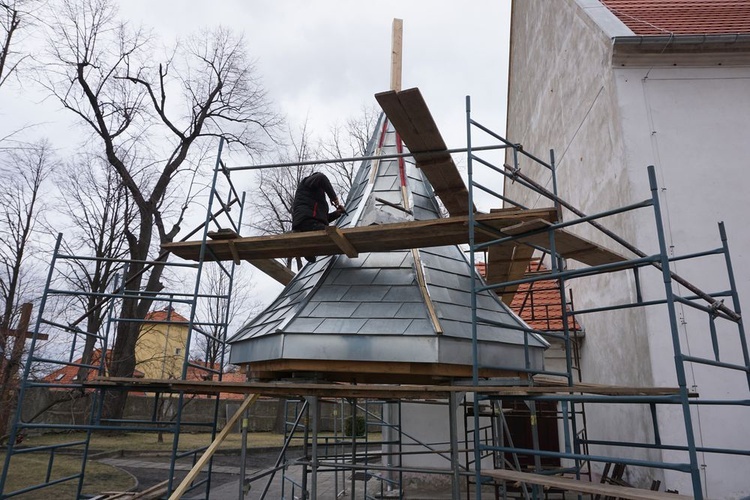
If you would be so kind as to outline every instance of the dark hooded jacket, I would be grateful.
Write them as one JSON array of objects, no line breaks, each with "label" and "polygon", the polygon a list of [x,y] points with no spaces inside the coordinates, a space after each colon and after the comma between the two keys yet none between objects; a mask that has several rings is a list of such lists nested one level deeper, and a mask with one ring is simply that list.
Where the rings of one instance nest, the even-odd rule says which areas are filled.
[{"label": "dark hooded jacket", "polygon": [[337,197],[329,180],[323,173],[315,172],[301,181],[297,188],[292,208],[292,229],[296,231],[306,231],[320,229],[341,216],[338,211],[329,212],[327,198],[334,201]]}]

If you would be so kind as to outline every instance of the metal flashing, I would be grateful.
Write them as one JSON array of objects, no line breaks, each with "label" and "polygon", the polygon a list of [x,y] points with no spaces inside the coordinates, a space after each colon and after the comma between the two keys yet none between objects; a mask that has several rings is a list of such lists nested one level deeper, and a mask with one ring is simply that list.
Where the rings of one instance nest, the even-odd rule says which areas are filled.
[{"label": "metal flashing", "polygon": [[[305,266],[272,304],[238,332],[230,341],[232,347],[231,362],[239,364],[278,360],[323,360],[419,363],[441,363],[471,366],[471,289],[473,280],[481,281],[457,245],[431,248],[360,254],[352,259],[343,255],[318,259],[316,263]],[[431,187],[413,161],[389,160],[362,162],[347,200],[348,214],[338,220],[339,227],[361,226],[374,221],[434,220],[440,217],[439,206]],[[480,325],[478,333],[482,348],[481,365],[501,369],[526,366],[524,351],[525,324],[487,291],[478,297],[478,311],[486,318],[515,328]],[[386,131],[384,139],[370,140],[371,155],[377,145],[382,155],[398,152],[397,137],[392,125],[381,122],[377,134]],[[532,351],[543,351],[546,345],[529,335],[528,345]],[[542,355],[530,354],[533,366],[542,367]],[[379,202],[375,198],[388,201],[398,207]],[[397,207],[412,211],[412,215]]]}]

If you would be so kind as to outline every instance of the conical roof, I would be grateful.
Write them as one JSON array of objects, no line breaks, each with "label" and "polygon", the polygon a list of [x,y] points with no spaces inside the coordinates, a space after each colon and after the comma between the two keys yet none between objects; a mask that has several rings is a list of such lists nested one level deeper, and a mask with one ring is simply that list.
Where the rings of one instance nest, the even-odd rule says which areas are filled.
[{"label": "conical roof", "polygon": [[[404,375],[449,376],[470,376],[472,363],[472,324],[471,291],[472,280],[482,281],[457,245],[431,248],[360,254],[355,258],[339,255],[320,257],[316,263],[306,265],[271,304],[230,339],[231,348],[230,363],[250,365],[250,371],[272,373],[311,371],[328,378],[358,379],[364,373],[387,372],[397,379]],[[339,228],[440,218],[440,210],[432,189],[410,157],[386,160],[365,160],[361,164],[346,202],[347,214],[337,221]],[[509,327],[478,325],[479,363],[485,373],[491,375],[526,367],[523,331],[516,328],[527,326],[490,292],[486,291],[477,296],[477,316]],[[405,152],[398,135],[383,115],[368,148],[368,156],[379,156]],[[546,342],[533,335],[528,335],[529,359],[533,368],[541,368]]]}]

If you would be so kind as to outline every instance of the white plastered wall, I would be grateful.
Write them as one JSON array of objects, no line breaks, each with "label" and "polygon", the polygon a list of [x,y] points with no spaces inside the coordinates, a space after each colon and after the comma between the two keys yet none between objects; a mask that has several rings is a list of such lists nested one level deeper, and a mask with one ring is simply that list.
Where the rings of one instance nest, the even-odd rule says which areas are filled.
[{"label": "white plastered wall", "polygon": [[[720,247],[718,221],[725,221],[740,297],[750,297],[750,268],[746,265],[750,238],[746,219],[750,204],[747,189],[750,185],[750,65],[736,60],[729,67],[716,58],[713,65],[698,62],[693,67],[682,61],[675,67],[662,57],[652,65],[643,60],[636,66],[625,65],[615,72],[628,165],[656,164],[667,243],[675,255],[684,255]],[[750,412],[747,408],[706,406],[694,408],[692,415],[697,446],[750,450]],[[739,498],[750,494],[749,482],[736,471],[750,471],[750,457],[700,453],[705,493],[708,498]],[[688,363],[686,373],[689,386],[704,399],[746,399],[749,391],[745,373]],[[647,317],[652,368],[655,385],[670,386],[676,384],[671,337],[664,334],[670,327],[662,311],[650,311]],[[689,355],[712,359],[713,353],[707,316],[678,305],[678,323],[682,351]],[[706,292],[729,290],[729,284],[723,257],[675,263],[673,270]],[[736,327],[732,324],[717,322],[721,361],[744,365]],[[659,415],[661,435],[664,442],[685,442],[684,428],[678,424],[682,418],[680,408],[661,408]],[[667,482],[681,491],[690,491],[690,482],[683,473],[667,473]],[[629,169],[632,185],[641,190],[646,187],[635,169]],[[666,461],[686,461],[684,454],[664,453]],[[638,233],[637,244],[644,247],[649,244],[646,234]],[[677,294],[691,295],[686,289],[676,286]],[[656,287],[659,283],[652,282],[645,285]]]},{"label": "white plastered wall", "polygon": [[[560,196],[590,215],[647,198],[648,190],[634,195],[625,166],[625,151],[620,123],[612,118],[618,111],[616,87],[611,69],[611,42],[577,3],[571,0],[555,2],[556,8],[549,8],[549,1],[515,1],[512,20],[510,85],[507,137],[513,142],[520,143],[533,154],[545,158],[549,149],[554,149]],[[628,386],[653,386],[645,313],[633,310],[579,317],[587,333],[581,352],[581,367],[585,381]],[[649,409],[641,405],[586,405],[589,439],[642,442],[653,442]],[[635,298],[631,275],[620,273],[568,282],[574,293],[576,310],[631,301]],[[632,448],[591,446],[591,454],[655,460],[660,454]],[[514,184],[506,182],[506,194],[530,207],[552,206],[550,201],[540,198]],[[615,217],[604,221],[604,225],[632,241],[638,231],[631,217]],[[522,171],[551,190],[550,174],[526,161],[521,163]],[[628,479],[633,483],[647,485],[651,478],[661,479],[661,475],[645,469],[628,467]],[[611,247],[609,240],[590,228],[582,226],[572,231]],[[644,164],[639,172],[646,179],[646,169]]]},{"label": "white plastered wall", "polygon": [[[571,0],[552,3],[532,0],[514,3],[507,138],[543,158],[549,148],[555,148],[561,197],[590,214],[650,198],[646,166],[656,165],[668,245],[675,254],[687,254],[720,246],[716,221],[725,220],[741,299],[750,296],[750,271],[746,265],[750,233],[747,226],[750,146],[750,66],[735,54],[717,59],[711,55],[645,58],[613,62],[613,36],[633,35],[595,0]],[[674,386],[676,381],[670,325],[665,308],[661,307],[579,317],[587,332],[582,361],[584,380],[621,385]],[[697,445],[750,450],[750,420],[747,409],[709,406],[692,412]],[[647,409],[621,405],[603,409],[587,406],[589,438],[653,442]],[[741,498],[750,494],[746,475],[737,471],[750,471],[747,457],[700,454],[705,495],[709,498]],[[747,380],[742,373],[695,365],[687,367],[688,384],[705,399],[748,398]],[[630,277],[613,275],[571,283],[578,308],[631,301],[635,296]],[[605,220],[604,224],[648,254],[658,250],[652,211],[641,211],[631,216]],[[678,307],[678,325],[683,350],[697,356],[712,356],[707,316]],[[720,258],[677,263],[674,270],[707,292],[728,289],[724,263]],[[659,409],[659,428],[663,443],[685,444],[683,414],[677,405]],[[735,326],[719,329],[722,361],[742,362]],[[645,299],[663,297],[664,286],[659,273],[642,273]],[[522,191],[517,184],[506,183],[506,193],[534,208],[549,203]],[[690,477],[682,473],[666,473],[666,487],[690,493]],[[630,481],[646,486],[648,477],[661,478],[647,470],[628,467]],[[550,187],[549,174],[522,162],[522,171]],[[665,451],[663,460],[685,462],[686,456]],[[589,230],[579,233],[617,249]],[[637,456],[611,447],[602,454]],[[677,286],[676,293],[688,294]]]}]

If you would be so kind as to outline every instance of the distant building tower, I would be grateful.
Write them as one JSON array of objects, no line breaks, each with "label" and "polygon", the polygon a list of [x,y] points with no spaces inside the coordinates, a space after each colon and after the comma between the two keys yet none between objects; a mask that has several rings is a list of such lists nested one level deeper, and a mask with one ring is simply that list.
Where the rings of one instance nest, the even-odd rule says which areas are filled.
[{"label": "distant building tower", "polygon": [[137,364],[136,369],[143,373],[144,378],[153,379],[181,378],[183,363],[188,336],[188,320],[178,313],[171,306],[162,310],[152,311],[146,316],[141,327],[135,351]]}]

